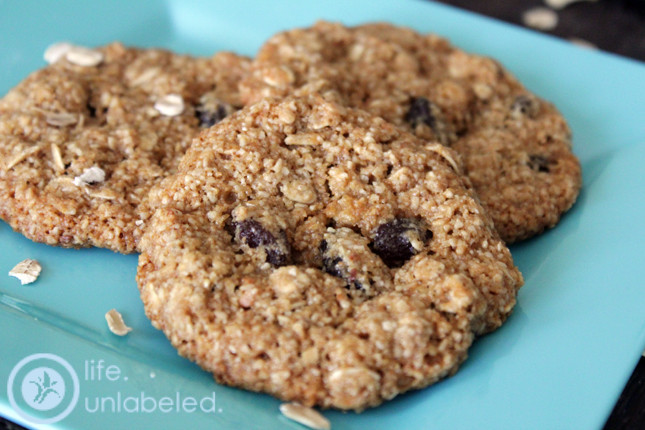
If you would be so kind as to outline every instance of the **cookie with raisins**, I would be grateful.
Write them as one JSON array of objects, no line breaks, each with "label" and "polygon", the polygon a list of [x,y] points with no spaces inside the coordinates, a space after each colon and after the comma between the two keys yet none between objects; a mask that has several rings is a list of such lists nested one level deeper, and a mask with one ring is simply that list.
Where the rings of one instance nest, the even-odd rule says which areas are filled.
[{"label": "cookie with raisins", "polygon": [[320,22],[309,28],[291,30],[275,35],[263,45],[241,85],[242,99],[248,103],[270,96],[317,93],[330,100],[366,110],[426,140],[437,141],[456,150],[463,160],[465,171],[502,238],[509,243],[528,238],[554,226],[575,201],[581,186],[581,166],[571,150],[571,133],[565,120],[553,105],[533,95],[495,60],[463,52],[444,39],[432,34],[420,34],[410,29],[377,23],[350,28],[327,22]]},{"label": "cookie with raisins", "polygon": [[69,45],[57,45],[45,54],[52,64],[32,74],[0,100],[0,218],[33,241],[68,247],[98,246],[125,253],[134,252],[143,226],[137,213],[151,186],[175,171],[180,158],[193,138],[204,128],[212,125],[241,106],[237,83],[248,68],[249,60],[231,53],[221,52],[209,58],[198,58],[175,54],[164,50],[129,48],[117,43],[91,50]]},{"label": "cookie with raisins", "polygon": [[137,279],[146,314],[182,354],[214,374],[216,381],[307,404],[357,410],[376,405],[407,390],[424,387],[454,373],[465,357],[474,336],[498,328],[513,309],[522,280],[509,252],[471,190],[465,184],[454,152],[438,144],[429,144],[367,112],[347,108],[315,96],[263,100],[234,113],[197,137],[181,162],[177,172],[151,191],[148,203],[154,211],[142,240]]}]

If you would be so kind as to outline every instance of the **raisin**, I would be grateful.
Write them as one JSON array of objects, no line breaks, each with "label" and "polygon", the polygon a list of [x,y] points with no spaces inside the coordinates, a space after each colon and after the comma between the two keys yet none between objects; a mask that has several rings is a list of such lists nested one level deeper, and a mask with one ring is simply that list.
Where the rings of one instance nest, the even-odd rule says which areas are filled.
[{"label": "raisin", "polygon": [[207,128],[212,126],[219,122],[233,112],[234,108],[230,105],[222,103],[219,103],[214,106],[209,107],[202,105],[196,106],[196,115],[199,120],[201,127]]},{"label": "raisin", "polygon": [[368,239],[358,232],[348,227],[328,228],[323,237],[319,247],[321,258],[321,270],[326,273],[342,280],[349,294],[360,301],[374,296],[380,292],[391,289],[392,281],[392,275],[389,269],[381,259],[370,250]]},{"label": "raisin", "polygon": [[533,154],[529,156],[528,165],[533,170],[546,173],[550,172],[550,167],[551,161],[546,157],[542,155],[537,154]]},{"label": "raisin", "polygon": [[437,120],[433,112],[436,108],[427,98],[421,97],[411,97],[409,109],[405,116],[405,120],[414,128],[421,124],[425,124],[432,129],[435,130],[437,126]]},{"label": "raisin", "polygon": [[363,285],[358,280],[353,270],[344,262],[340,256],[333,256],[333,250],[328,250],[328,243],[324,239],[321,243],[319,248],[323,256],[322,259],[322,270],[331,275],[343,279],[346,283],[346,288],[354,288],[358,290],[363,290]]},{"label": "raisin", "polygon": [[513,116],[517,117],[522,116],[526,116],[530,118],[534,118],[538,115],[539,111],[539,102],[535,98],[525,95],[518,95],[515,99],[511,105],[510,109]]},{"label": "raisin", "polygon": [[426,241],[432,237],[432,231],[423,228],[419,222],[412,219],[398,218],[381,225],[376,229],[371,247],[374,253],[378,255],[388,267],[400,267],[409,259],[420,251]]},{"label": "raisin", "polygon": [[97,111],[90,101],[88,101],[86,105],[86,107],[88,111],[90,117],[95,118],[96,116]]},{"label": "raisin", "polygon": [[232,223],[235,230],[235,235],[238,241],[242,241],[252,248],[262,247],[265,251],[266,255],[266,261],[275,266],[283,266],[289,264],[291,257],[291,251],[283,231],[278,239],[258,221],[251,219]]}]

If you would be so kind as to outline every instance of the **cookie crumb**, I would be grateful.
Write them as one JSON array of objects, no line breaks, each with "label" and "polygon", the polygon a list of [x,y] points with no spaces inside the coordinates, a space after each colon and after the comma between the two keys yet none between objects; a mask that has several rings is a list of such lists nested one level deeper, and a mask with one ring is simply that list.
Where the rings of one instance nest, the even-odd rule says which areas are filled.
[{"label": "cookie crumb", "polygon": [[180,95],[176,94],[169,94],[162,97],[154,104],[154,108],[162,114],[162,115],[171,117],[179,115],[183,112],[185,107],[183,99]]},{"label": "cookie crumb", "polygon": [[88,67],[93,67],[98,65],[103,62],[104,57],[101,52],[80,46],[73,46],[64,53],[66,59],[71,63],[79,66]]},{"label": "cookie crumb", "polygon": [[282,414],[288,418],[313,429],[322,430],[328,430],[332,427],[329,422],[325,417],[315,410],[311,408],[309,408],[297,403],[282,403],[279,408]]},{"label": "cookie crumb", "polygon": [[9,272],[9,276],[15,277],[19,279],[22,285],[33,283],[38,277],[42,269],[42,268],[38,261],[31,259],[25,259],[19,263],[12,269]]},{"label": "cookie crumb", "polygon": [[106,313],[105,316],[108,326],[111,332],[119,336],[124,336],[130,332],[132,328],[127,326],[124,322],[121,314],[115,309],[112,309]]},{"label": "cookie crumb", "polygon": [[73,47],[73,45],[67,42],[60,42],[50,45],[45,51],[43,57],[45,61],[49,64],[55,63],[65,56]]},{"label": "cookie crumb", "polygon": [[315,190],[309,183],[299,181],[295,180],[283,184],[280,188],[285,197],[292,201],[297,203],[310,204],[316,201],[317,197]]},{"label": "cookie crumb", "polygon": [[99,167],[94,166],[84,170],[82,174],[74,178],[73,182],[75,186],[89,185],[93,185],[101,183],[105,181],[105,172]]},{"label": "cookie crumb", "polygon": [[553,30],[557,26],[558,20],[558,16],[556,12],[550,9],[543,7],[535,7],[524,12],[522,16],[522,22],[527,26],[538,30],[547,31]]}]

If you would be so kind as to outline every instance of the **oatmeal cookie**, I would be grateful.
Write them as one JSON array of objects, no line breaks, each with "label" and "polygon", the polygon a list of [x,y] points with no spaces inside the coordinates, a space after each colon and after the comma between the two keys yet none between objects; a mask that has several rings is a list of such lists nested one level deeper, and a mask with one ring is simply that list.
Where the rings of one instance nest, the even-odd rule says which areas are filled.
[{"label": "oatmeal cookie", "polygon": [[0,216],[16,230],[35,241],[68,247],[99,246],[126,253],[135,251],[141,228],[136,211],[152,185],[173,172],[191,140],[202,128],[210,126],[241,106],[236,84],[248,68],[249,60],[231,53],[219,53],[210,58],[194,58],[156,49],[135,49],[116,43],[92,50],[61,44],[47,51],[46,58],[54,63],[32,74],[0,100]]},{"label": "oatmeal cookie", "polygon": [[454,373],[465,358],[474,335],[498,328],[511,312],[522,280],[509,252],[460,174],[455,152],[438,144],[429,144],[369,113],[349,108],[313,96],[266,99],[240,110],[198,136],[181,162],[177,173],[152,190],[148,201],[155,210],[142,239],[137,278],[145,310],[153,325],[163,331],[180,353],[214,374],[216,381],[311,405],[357,410],[376,405],[407,390],[424,387]]},{"label": "oatmeal cookie", "polygon": [[571,150],[571,133],[565,120],[553,105],[532,94],[495,60],[463,52],[442,38],[431,34],[420,34],[410,29],[377,23],[348,28],[338,24],[320,22],[309,28],[292,30],[275,35],[263,45],[252,65],[251,71],[241,83],[242,98],[247,104],[268,96],[318,93],[330,100],[367,110],[426,140],[436,140],[456,150],[462,157],[466,173],[472,182],[483,205],[492,218],[501,237],[509,243],[530,237],[554,226],[575,201],[581,186],[581,166]]}]

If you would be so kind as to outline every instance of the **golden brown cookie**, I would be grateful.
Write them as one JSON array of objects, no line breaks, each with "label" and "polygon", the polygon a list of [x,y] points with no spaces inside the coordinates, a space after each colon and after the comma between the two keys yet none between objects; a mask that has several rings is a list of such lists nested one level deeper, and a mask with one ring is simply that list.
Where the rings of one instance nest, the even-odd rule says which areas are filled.
[{"label": "golden brown cookie", "polygon": [[406,28],[377,23],[348,28],[338,24],[320,22],[310,28],[292,30],[272,36],[260,49],[248,75],[241,83],[242,97],[247,104],[268,96],[315,93],[348,106],[362,108],[424,139],[438,141],[456,150],[463,160],[465,171],[503,239],[509,243],[530,237],[554,226],[575,201],[581,186],[580,164],[571,151],[571,134],[566,122],[553,105],[532,94],[495,60],[463,52],[436,35],[418,33]]},{"label": "golden brown cookie", "polygon": [[215,375],[217,381],[310,405],[358,410],[378,404],[407,390],[424,387],[454,373],[465,358],[474,335],[498,328],[512,310],[522,278],[512,261],[511,255],[460,174],[454,152],[438,144],[428,144],[377,117],[312,96],[302,98],[266,99],[236,112],[197,137],[175,173],[151,191],[149,202],[155,210],[142,239],[137,279],[147,315],[181,353]]},{"label": "golden brown cookie", "polygon": [[34,241],[69,247],[99,246],[126,253],[135,251],[140,230],[137,208],[153,185],[173,172],[191,140],[203,128],[211,125],[241,105],[236,85],[247,69],[249,60],[231,53],[219,53],[210,58],[194,58],[156,49],[128,48],[117,43],[91,50],[68,46],[48,50],[46,58],[54,63],[32,74],[0,100],[0,218]]}]

